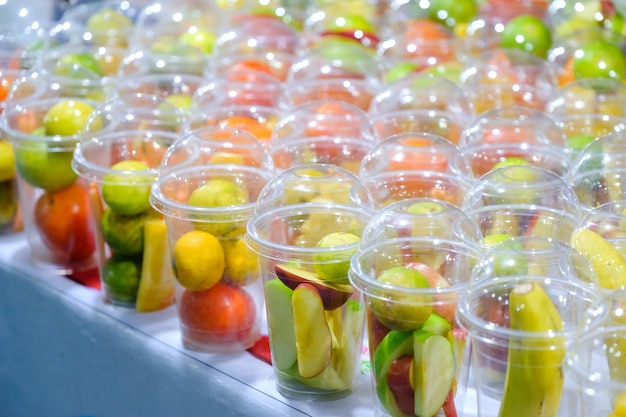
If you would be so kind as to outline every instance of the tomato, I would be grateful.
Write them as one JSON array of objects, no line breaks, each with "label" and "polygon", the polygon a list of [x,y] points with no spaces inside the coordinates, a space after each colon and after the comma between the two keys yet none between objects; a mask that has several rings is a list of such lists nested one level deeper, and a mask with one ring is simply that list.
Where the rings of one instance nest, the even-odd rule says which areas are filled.
[{"label": "tomato", "polygon": [[179,311],[180,319],[188,336],[200,343],[219,344],[245,340],[254,329],[256,318],[255,303],[252,297],[242,288],[219,282],[208,290],[200,291],[185,290],[180,300]]},{"label": "tomato", "polygon": [[37,200],[34,210],[34,218],[36,227],[44,244],[53,254],[70,262],[78,262],[86,260],[95,253],[95,242],[88,188],[79,182],[59,191],[45,193]]}]

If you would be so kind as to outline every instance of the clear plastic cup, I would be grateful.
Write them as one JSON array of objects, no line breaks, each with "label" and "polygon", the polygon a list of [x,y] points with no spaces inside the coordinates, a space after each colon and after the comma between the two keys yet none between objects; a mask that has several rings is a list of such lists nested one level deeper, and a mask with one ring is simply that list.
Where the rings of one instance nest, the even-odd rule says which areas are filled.
[{"label": "clear plastic cup", "polygon": [[442,137],[433,134],[416,132],[418,133],[403,133],[392,136],[378,143],[360,162],[359,177],[372,194],[378,207],[382,207],[405,198],[426,197],[444,201],[460,206],[473,181],[470,165],[457,147]]},{"label": "clear plastic cup", "polygon": [[193,96],[197,89],[207,81],[204,78],[196,75],[168,73],[170,74],[153,74],[133,75],[116,80],[108,86],[108,96],[111,97],[142,94],[158,96],[169,101],[176,106],[184,110],[189,110]]},{"label": "clear plastic cup", "polygon": [[622,117],[599,114],[575,114],[561,116],[553,115],[551,116],[562,129],[567,139],[567,145],[571,154],[571,157],[575,159],[586,145],[599,137],[612,133],[626,131],[626,117]]},{"label": "clear plastic cup", "polygon": [[596,305],[600,297],[598,292],[588,286],[572,281],[547,277],[514,275],[480,281],[460,297],[457,312],[458,322],[467,332],[472,354],[468,396],[475,395],[477,407],[472,414],[481,417],[504,415],[537,415],[570,416],[575,414],[580,393],[573,388],[572,381],[564,369],[567,352],[579,336],[580,324],[586,319],[589,309]]},{"label": "clear plastic cup", "polygon": [[143,312],[155,311],[165,308],[174,302],[174,284],[165,223],[162,218],[150,205],[150,194],[153,182],[157,179],[157,171],[168,148],[179,136],[172,133],[146,130],[124,130],[97,134],[79,144],[74,153],[72,164],[74,171],[89,184],[89,195],[96,232],[96,250],[102,293],[105,302]]},{"label": "clear plastic cup", "polygon": [[257,201],[256,212],[248,224],[245,241],[252,251],[259,255],[263,281],[274,379],[278,390],[285,397],[312,401],[331,400],[346,397],[354,391],[362,346],[364,311],[354,290],[348,280],[349,259],[358,248],[361,234],[371,216],[371,198],[355,176],[347,171],[333,165],[312,164],[298,166],[280,173],[269,182]]},{"label": "clear plastic cup", "polygon": [[[175,280],[176,302],[182,342],[186,348],[196,351],[219,353],[241,352],[249,348],[260,338],[263,309],[263,291],[260,276],[262,267],[259,258],[246,246],[244,237],[248,221],[253,216],[257,200],[263,188],[274,176],[274,170],[261,165],[226,159],[218,160],[214,144],[221,142],[235,153],[249,151],[249,149],[236,144],[237,137],[246,137],[251,141],[256,140],[244,132],[227,129],[205,129],[204,137],[197,132],[192,132],[175,142],[162,160],[158,180],[153,186],[150,202],[165,218]],[[229,135],[234,141],[227,140],[224,135]],[[208,140],[212,134],[216,141]],[[259,143],[258,149],[264,149]]]},{"label": "clear plastic cup", "polygon": [[230,24],[227,29],[221,32],[216,40],[215,47],[216,55],[225,55],[241,53],[245,54],[260,53],[276,53],[297,54],[301,48],[301,40],[298,31],[287,23],[274,16],[250,13],[244,18],[240,17]]},{"label": "clear plastic cup", "polygon": [[314,49],[318,44],[326,42],[330,39],[348,40],[365,47],[375,50],[379,42],[379,34],[381,25],[380,16],[371,7],[377,2],[367,1],[359,4],[360,8],[347,6],[334,8],[329,5],[317,4],[313,4],[306,11],[302,35],[305,47]]},{"label": "clear plastic cup", "polygon": [[553,95],[545,108],[546,113],[555,118],[577,115],[598,115],[616,117],[626,117],[626,87],[621,81],[607,78],[584,78],[572,82],[560,87],[557,91],[553,91]]},{"label": "clear plastic cup", "polygon": [[210,78],[216,75],[244,70],[255,70],[272,76],[282,82],[286,81],[292,64],[297,59],[297,55],[291,53],[254,51],[255,52],[225,53],[212,57],[205,72],[204,78]]},{"label": "clear plastic cup", "polygon": [[459,144],[460,136],[462,132],[466,127],[459,118],[446,112],[430,110],[411,109],[386,112],[381,114],[375,114],[371,115],[371,122],[380,140],[386,139],[393,135],[403,133],[418,132],[431,133],[443,137],[455,145]]},{"label": "clear plastic cup", "polygon": [[17,188],[17,177],[15,160],[13,148],[11,142],[5,138],[0,138],[0,236],[16,233],[23,230],[23,222],[21,218]]},{"label": "clear plastic cup", "polygon": [[43,100],[27,100],[6,109],[0,117],[1,129],[5,138],[11,142],[15,155],[18,191],[28,246],[34,263],[54,273],[65,274],[91,269],[96,264],[94,231],[87,183],[78,177],[71,167],[73,152],[80,140],[86,122],[97,106],[95,102],[77,99],[51,98]]},{"label": "clear plastic cup", "polygon": [[455,314],[459,297],[467,290],[471,269],[480,255],[476,248],[461,242],[431,237],[397,237],[365,242],[352,259],[349,277],[352,284],[363,296],[363,308],[366,312],[373,392],[376,415],[444,415],[451,415],[464,408],[466,370],[466,334],[456,323]]}]

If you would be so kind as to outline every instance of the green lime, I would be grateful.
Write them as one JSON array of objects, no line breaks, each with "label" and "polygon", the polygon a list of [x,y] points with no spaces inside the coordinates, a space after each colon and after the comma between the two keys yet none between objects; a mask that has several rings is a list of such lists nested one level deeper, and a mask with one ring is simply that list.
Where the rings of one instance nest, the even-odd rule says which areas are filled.
[{"label": "green lime", "polygon": [[89,118],[95,109],[89,104],[83,101],[74,99],[68,99],[55,103],[46,113],[43,120],[45,131],[47,136],[72,136],[81,132],[84,128]]},{"label": "green lime", "polygon": [[517,48],[534,54],[540,57],[545,58],[552,44],[552,37],[551,30],[544,21],[537,17],[532,15],[519,15],[510,20],[505,26],[501,36],[501,46],[505,48]]},{"label": "green lime", "polygon": [[42,141],[30,141],[15,148],[15,159],[18,172],[25,181],[34,186],[51,192],[58,191],[71,185],[77,180],[77,175],[73,170],[71,164],[73,156],[73,150],[55,151],[49,150],[47,142]]},{"label": "green lime", "polygon": [[596,40],[588,43],[574,53],[573,64],[573,71],[576,79],[587,78],[609,78],[622,81],[626,78],[626,56],[622,50],[612,42],[605,40]]},{"label": "green lime", "polygon": [[102,233],[105,241],[114,253],[126,255],[134,255],[142,253],[144,245],[144,226],[146,219],[153,218],[157,215],[152,210],[148,210],[138,215],[130,216],[119,214],[109,207],[105,211],[101,220]]},{"label": "green lime", "polygon": [[141,266],[141,257],[128,257],[117,254],[115,254],[106,261],[102,271],[102,278],[108,294],[114,302],[133,303],[135,302],[140,281],[142,264]]},{"label": "green lime", "polygon": [[150,206],[149,200],[151,191],[151,186],[154,179],[152,175],[145,175],[149,168],[146,164],[140,161],[132,160],[126,160],[114,164],[111,168],[114,172],[107,173],[103,178],[102,191],[103,201],[117,213],[128,216],[137,215],[147,210]]}]

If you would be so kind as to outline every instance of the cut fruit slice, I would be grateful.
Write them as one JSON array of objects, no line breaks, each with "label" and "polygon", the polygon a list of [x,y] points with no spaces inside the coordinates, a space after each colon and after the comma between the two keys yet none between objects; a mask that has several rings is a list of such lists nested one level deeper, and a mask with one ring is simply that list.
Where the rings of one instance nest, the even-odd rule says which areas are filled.
[{"label": "cut fruit slice", "polygon": [[354,290],[351,285],[342,284],[338,284],[331,282],[322,280],[317,274],[303,269],[288,265],[275,265],[275,272],[279,279],[289,288],[294,289],[300,284],[305,283],[315,287],[323,301],[324,308],[327,310],[333,310],[342,306],[352,295]]},{"label": "cut fruit slice", "polygon": [[266,305],[268,317],[269,339],[272,351],[272,359],[276,368],[282,371],[289,369],[295,364],[297,358],[296,351],[296,342],[292,309],[292,300],[293,290],[287,287],[279,280],[270,280],[265,285],[265,289]]},{"label": "cut fruit slice", "polygon": [[171,305],[174,301],[174,282],[175,278],[171,262],[171,258],[167,236],[167,229],[164,219],[151,219],[144,222],[144,246],[142,268],[135,307],[138,312],[149,312],[159,310]]},{"label": "cut fruit slice", "polygon": [[333,391],[342,391],[350,388],[340,377],[334,368],[328,366],[319,374],[311,378],[303,378],[298,373],[297,365],[287,372],[287,374],[291,375],[295,380],[305,385],[322,390]]},{"label": "cut fruit slice", "polygon": [[415,415],[422,417],[434,417],[442,407],[450,391],[454,376],[454,357],[451,346],[446,337],[438,335],[433,335],[420,329],[414,332],[414,357],[413,376],[415,396]]},{"label": "cut fruit slice", "polygon": [[385,409],[388,414],[392,417],[412,417],[414,413],[407,414],[403,413],[400,409],[395,398],[393,393],[389,387],[387,382],[386,377],[377,382],[376,389],[376,393],[380,402]]},{"label": "cut fruit slice", "polygon": [[304,378],[311,378],[317,376],[327,367],[330,362],[332,351],[332,336],[325,317],[323,303],[319,293],[315,287],[309,284],[301,284],[293,291],[292,304],[297,358],[299,374]]},{"label": "cut fruit slice", "polygon": [[404,355],[413,355],[413,332],[402,332],[394,330],[391,330],[383,339],[374,353],[372,360],[372,367],[376,381],[386,376],[390,366],[394,360]]},{"label": "cut fruit slice", "polygon": [[360,346],[362,342],[364,319],[364,309],[362,305],[356,301],[350,300],[346,305],[342,336],[341,339],[340,355],[336,369],[339,375],[347,384],[351,385],[354,379],[358,362],[360,355]]}]

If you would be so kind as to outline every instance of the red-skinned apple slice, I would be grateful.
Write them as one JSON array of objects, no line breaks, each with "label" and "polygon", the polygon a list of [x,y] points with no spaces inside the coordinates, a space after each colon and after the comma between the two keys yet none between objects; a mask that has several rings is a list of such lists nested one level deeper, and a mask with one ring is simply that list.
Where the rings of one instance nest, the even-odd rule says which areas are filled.
[{"label": "red-skinned apple slice", "polygon": [[340,307],[348,301],[353,293],[353,289],[351,285],[337,284],[322,280],[315,273],[299,268],[283,264],[275,266],[275,272],[278,278],[288,287],[295,290],[300,284],[305,283],[314,287],[318,292],[323,302],[324,310],[333,310]]},{"label": "red-skinned apple slice", "polygon": [[302,283],[295,288],[292,297],[292,303],[298,371],[302,378],[312,378],[322,373],[330,363],[332,351],[332,335],[327,323],[322,300],[318,291],[312,284]]},{"label": "red-skinned apple slice", "polygon": [[[436,293],[434,297],[435,302],[434,311],[451,323],[455,323],[455,318],[458,296],[452,293],[442,292],[444,293]],[[417,262],[409,262],[406,266],[417,270],[427,278],[432,288],[446,288],[450,287],[449,282],[438,272],[434,269],[423,263]]]},{"label": "red-skinned apple slice", "polygon": [[397,407],[405,414],[412,415],[414,412],[415,405],[414,392],[411,382],[412,375],[411,377],[413,358],[412,356],[405,355],[400,357],[393,361],[387,374],[387,384],[395,399]]},{"label": "red-skinned apple slice", "polygon": [[451,346],[445,336],[433,335],[420,329],[414,332],[414,350],[413,375],[415,399],[415,416],[435,416],[445,403],[453,383],[454,375],[454,357]]},{"label": "red-skinned apple slice", "polygon": [[382,378],[376,385],[376,393],[379,400],[386,411],[390,416],[395,417],[414,417],[414,413],[412,410],[410,414],[406,414],[400,410],[396,402],[395,396],[388,386],[386,378]]},{"label": "red-skinned apple slice", "polygon": [[369,348],[371,352],[375,352],[384,337],[392,330],[386,326],[379,321],[374,312],[370,308],[367,311],[367,322],[368,336]]}]

